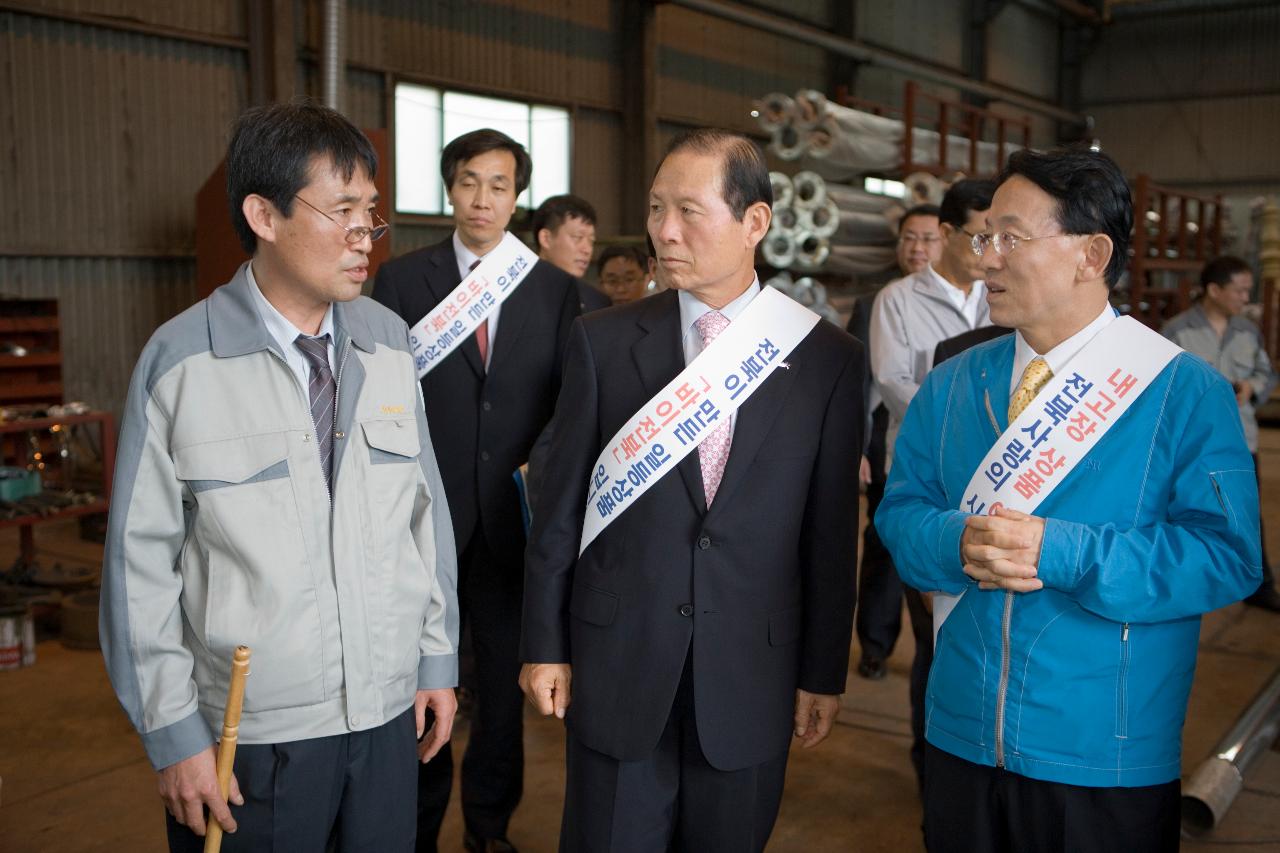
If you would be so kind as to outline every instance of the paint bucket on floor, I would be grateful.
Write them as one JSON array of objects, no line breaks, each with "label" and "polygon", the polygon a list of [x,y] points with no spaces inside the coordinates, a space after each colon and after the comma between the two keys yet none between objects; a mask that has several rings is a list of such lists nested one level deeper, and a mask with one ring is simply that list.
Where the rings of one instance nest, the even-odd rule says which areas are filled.
[{"label": "paint bucket on floor", "polygon": [[5,606],[0,609],[0,671],[17,669],[22,666],[23,648],[23,622],[28,610],[25,606]]}]

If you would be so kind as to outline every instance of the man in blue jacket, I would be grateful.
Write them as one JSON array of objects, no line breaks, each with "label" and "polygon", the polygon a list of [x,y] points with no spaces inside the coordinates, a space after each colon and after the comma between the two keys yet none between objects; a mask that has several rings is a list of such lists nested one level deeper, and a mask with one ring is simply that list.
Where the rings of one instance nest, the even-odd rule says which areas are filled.
[{"label": "man in blue jacket", "polygon": [[1064,370],[1116,317],[1107,300],[1124,267],[1133,217],[1129,189],[1116,164],[1103,154],[1083,150],[1011,156],[974,249],[983,256],[992,322],[1016,333],[970,349],[930,373],[905,415],[877,525],[907,585],[961,596],[941,627],[926,702],[925,841],[931,851],[1158,851],[1177,850],[1181,729],[1194,670],[1201,614],[1241,599],[1259,585],[1258,497],[1231,387],[1202,359],[1179,352],[1154,376],[1109,429],[1030,515],[1001,508],[988,515],[960,511],[962,494],[992,446],[1027,405],[1048,405],[1034,397],[1047,378]]}]

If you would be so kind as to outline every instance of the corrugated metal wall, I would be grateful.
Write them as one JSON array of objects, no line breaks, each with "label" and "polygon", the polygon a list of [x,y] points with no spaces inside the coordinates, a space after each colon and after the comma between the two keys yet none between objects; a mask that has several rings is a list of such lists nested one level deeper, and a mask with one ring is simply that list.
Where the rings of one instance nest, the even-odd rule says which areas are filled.
[{"label": "corrugated metal wall", "polygon": [[[62,299],[67,394],[118,410],[133,361],[154,327],[193,300],[194,195],[223,153],[230,121],[249,104],[248,0],[207,0],[197,3],[156,0],[32,0],[25,11],[0,11],[0,182],[20,201],[0,212],[0,292]],[[623,217],[621,182],[639,166],[625,162],[623,57],[638,33],[624,31],[625,0],[349,0],[347,111],[362,127],[388,126],[390,87],[399,79],[565,106],[573,112],[573,189],[597,205],[602,235],[616,235]],[[830,59],[820,50],[671,5],[658,5],[655,12],[658,40],[656,102],[662,141],[692,122],[753,130],[750,101],[767,91],[829,86]],[[852,0],[857,36],[957,70],[963,66],[964,6],[947,0]],[[315,65],[321,32],[320,0],[292,0],[297,86],[301,93],[319,94]],[[1038,45],[992,69],[1028,89],[1043,89],[1054,78]],[[755,5],[827,30],[840,15],[830,0],[759,0]],[[854,93],[896,104],[901,98],[903,76],[863,68]],[[433,242],[449,232],[441,222],[405,221],[392,232],[396,254]],[[1014,22],[1011,43],[1028,37]]]},{"label": "corrugated metal wall", "polygon": [[1131,171],[1146,171],[1159,181],[1217,191],[1255,192],[1280,189],[1280,16],[1280,4],[1256,5],[1118,19],[1105,30],[1099,45],[1086,62],[1083,84],[1085,106],[1097,119],[1097,134],[1108,151]]}]

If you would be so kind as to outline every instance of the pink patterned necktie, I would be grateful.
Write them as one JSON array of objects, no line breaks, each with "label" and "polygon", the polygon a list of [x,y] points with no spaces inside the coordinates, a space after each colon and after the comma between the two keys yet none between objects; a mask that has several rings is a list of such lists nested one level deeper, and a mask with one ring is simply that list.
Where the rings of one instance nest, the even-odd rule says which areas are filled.
[{"label": "pink patterned necktie", "polygon": [[[726,418],[698,447],[707,506],[711,506],[722,480],[732,440],[731,422]],[[701,337],[704,350],[730,325],[730,320],[718,311],[710,311],[698,318],[694,324]]]}]

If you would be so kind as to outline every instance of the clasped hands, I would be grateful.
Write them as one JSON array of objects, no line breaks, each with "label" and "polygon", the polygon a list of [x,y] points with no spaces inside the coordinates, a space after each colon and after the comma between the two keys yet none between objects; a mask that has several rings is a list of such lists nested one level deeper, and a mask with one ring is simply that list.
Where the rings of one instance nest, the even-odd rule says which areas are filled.
[{"label": "clasped hands", "polygon": [[1043,588],[1043,583],[1037,576],[1044,530],[1044,519],[1000,506],[993,515],[971,515],[966,518],[960,545],[964,573],[977,581],[981,590],[1001,589],[1018,592],[1030,592]]},{"label": "clasped hands", "polygon": [[[563,718],[571,700],[572,669],[568,663],[524,663],[519,676],[519,685],[532,705],[542,714]],[[797,690],[794,718],[794,735],[804,749],[815,746],[829,735],[840,708],[839,696],[813,693],[803,690]]]}]

